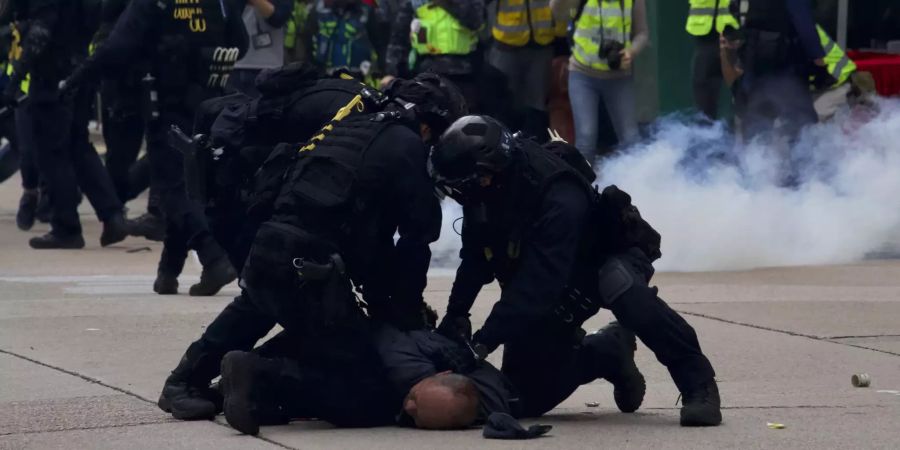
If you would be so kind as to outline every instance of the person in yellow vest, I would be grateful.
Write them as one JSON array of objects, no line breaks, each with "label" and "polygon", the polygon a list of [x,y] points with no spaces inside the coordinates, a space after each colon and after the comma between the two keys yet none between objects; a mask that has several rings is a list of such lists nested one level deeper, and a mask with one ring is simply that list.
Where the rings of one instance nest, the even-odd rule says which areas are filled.
[{"label": "person in yellow vest", "polygon": [[[18,154],[18,161],[23,191],[16,216],[17,227],[24,231],[30,230],[33,226],[37,217],[38,206],[41,200],[40,181],[40,174],[34,154],[33,145],[27,135],[22,139],[17,128],[20,121],[15,118],[21,113],[14,112],[10,117],[3,118],[1,126],[5,136]],[[8,83],[13,71],[13,62],[21,57],[22,49],[20,45],[21,41],[21,36],[15,24],[11,24],[9,48],[5,72]],[[27,75],[20,85],[21,96],[27,95],[29,89],[30,75]],[[48,198],[45,194],[43,203],[48,204]]]},{"label": "person in yellow vest", "polygon": [[695,38],[695,49],[693,59],[692,83],[695,106],[710,119],[716,119],[718,112],[718,100],[723,81],[719,48],[719,36],[729,27],[736,29],[740,27],[734,11],[739,4],[739,0],[690,0],[690,6],[686,26],[686,31]]},{"label": "person in yellow vest", "polygon": [[854,62],[848,57],[846,53],[825,31],[821,26],[817,26],[818,34],[825,53],[825,67],[820,69],[812,84],[814,107],[821,122],[834,116],[838,109],[847,104],[852,91],[851,76],[855,73],[857,68]]},{"label": "person in yellow vest", "polygon": [[508,89],[512,94],[511,102],[516,117],[510,126],[521,130],[528,134],[542,138],[546,137],[546,128],[548,123],[547,108],[547,99],[551,74],[551,62],[554,55],[553,43],[559,36],[558,27],[554,20],[550,5],[550,0],[497,0],[496,15],[492,28],[493,44],[487,56],[487,63],[505,76]]},{"label": "person in yellow vest", "polygon": [[633,70],[633,60],[649,43],[645,0],[552,0],[557,18],[564,14],[574,18],[574,36],[569,68],[569,94],[575,125],[575,146],[591,162],[597,155],[601,102],[608,113],[620,145],[626,145],[635,141],[638,137]]},{"label": "person in yellow vest", "polygon": [[[485,11],[484,0],[409,0],[401,5],[393,22],[385,59],[385,75],[381,84],[385,86],[396,77],[407,78],[418,73],[429,72],[437,73],[456,84],[463,92],[471,110],[478,102],[476,71],[477,62],[475,58],[478,44],[478,31],[484,25]],[[409,55],[411,50],[414,54],[414,63],[411,68]]]}]

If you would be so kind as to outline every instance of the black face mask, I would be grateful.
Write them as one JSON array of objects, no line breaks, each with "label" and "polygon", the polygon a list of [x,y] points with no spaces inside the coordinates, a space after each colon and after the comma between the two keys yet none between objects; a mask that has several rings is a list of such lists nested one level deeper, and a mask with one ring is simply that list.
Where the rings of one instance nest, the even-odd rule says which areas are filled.
[{"label": "black face mask", "polygon": [[480,184],[480,178],[478,174],[474,174],[464,178],[452,180],[437,180],[436,185],[439,192],[453,199],[458,203],[463,206],[475,204],[483,202],[484,193],[484,189]]}]

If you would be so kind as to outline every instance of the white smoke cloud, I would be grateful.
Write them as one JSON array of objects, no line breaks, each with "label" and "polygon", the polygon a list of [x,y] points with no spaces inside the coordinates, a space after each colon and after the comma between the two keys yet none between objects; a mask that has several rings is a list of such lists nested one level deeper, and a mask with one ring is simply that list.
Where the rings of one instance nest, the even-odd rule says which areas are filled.
[{"label": "white smoke cloud", "polygon": [[[655,264],[659,270],[680,271],[733,270],[770,266],[830,264],[852,262],[900,243],[900,102],[883,100],[878,115],[862,119],[846,112],[827,124],[820,124],[806,130],[794,150],[800,177],[795,187],[781,187],[786,170],[785,159],[771,146],[756,144],[737,149],[724,126],[697,127],[675,119],[661,119],[651,139],[600,163],[598,184],[615,184],[631,194],[642,214],[663,236],[663,258]],[[433,247],[433,267],[454,267],[460,239],[449,225],[462,214],[455,202],[444,202],[444,227],[441,238]]]}]

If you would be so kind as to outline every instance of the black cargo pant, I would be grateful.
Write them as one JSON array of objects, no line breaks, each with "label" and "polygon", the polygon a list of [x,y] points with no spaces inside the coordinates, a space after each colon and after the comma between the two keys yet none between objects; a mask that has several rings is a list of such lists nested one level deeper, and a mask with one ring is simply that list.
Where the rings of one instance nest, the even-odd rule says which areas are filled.
[{"label": "black cargo pant", "polygon": [[692,84],[694,101],[695,105],[704,115],[713,120],[717,119],[720,93],[723,82],[718,34],[712,33],[696,38],[693,60]]},{"label": "black cargo pant", "polygon": [[84,88],[78,89],[73,98],[59,98],[56,83],[51,80],[33,79],[30,86],[29,98],[21,108],[22,119],[20,132],[28,137],[24,142],[33,145],[34,156],[41,175],[46,182],[52,201],[51,229],[53,233],[64,235],[79,235],[82,231],[77,208],[80,201],[79,187],[91,203],[99,219],[104,222],[114,215],[122,212],[123,205],[116,195],[113,185],[95,149],[89,140],[88,127],[94,90]]},{"label": "black cargo pant", "polygon": [[616,341],[617,337],[609,334],[592,333],[578,340],[574,328],[537,326],[525,339],[505,344],[502,371],[508,378],[519,394],[519,404],[513,412],[517,417],[538,417],[553,409],[567,398],[580,386],[616,373],[623,361],[623,346]]},{"label": "black cargo pant", "polygon": [[183,154],[168,144],[168,133],[172,125],[177,125],[183,130],[191,130],[193,113],[188,110],[174,108],[163,108],[158,119],[148,124],[147,133],[147,149],[151,167],[151,184],[157,188],[161,209],[164,214],[166,222],[166,236],[164,242],[164,249],[160,259],[159,272],[172,276],[177,276],[181,273],[189,249],[196,249],[201,262],[204,266],[226,256],[211,235],[201,205],[187,197],[185,185]]},{"label": "black cargo pant", "polygon": [[31,129],[30,117],[26,110],[25,104],[16,109],[14,115],[14,121],[16,140],[16,148],[19,154],[19,165],[23,189],[29,190],[38,189],[41,183],[40,174],[37,164],[34,147],[34,138],[30,131]]},{"label": "black cargo pant", "polygon": [[711,364],[702,351],[695,331],[678,313],[673,310],[657,295],[658,289],[648,285],[654,271],[651,263],[640,249],[634,248],[626,252],[609,257],[600,267],[595,287],[585,289],[602,307],[610,310],[621,325],[630,330],[654,353],[660,363],[666,367],[681,392],[689,391],[714,379],[715,374]]},{"label": "black cargo pant", "polygon": [[[150,162],[146,157],[138,160],[140,150],[144,142],[145,130],[145,121],[141,108],[143,92],[136,80],[128,84],[113,80],[105,80],[101,86],[101,98],[103,129],[103,136],[107,146],[106,166],[119,197],[124,202],[134,199],[150,185]],[[151,207],[155,205],[156,199],[151,199]]]},{"label": "black cargo pant", "polygon": [[[303,237],[298,238],[296,229],[288,225],[266,222],[260,229],[255,239],[241,277],[242,294],[234,299],[207,327],[201,337],[189,346],[187,357],[196,361],[191,364],[191,373],[188,382],[197,386],[205,386],[218,374],[222,357],[228,352],[234,350],[249,351],[278,323],[298,339],[310,337],[310,328],[317,328],[318,318],[311,313],[309,305],[313,296],[319,293],[315,287],[303,286],[292,263],[293,258],[313,253]],[[362,339],[355,341],[348,339],[353,333],[348,333],[343,342],[347,345],[366,341]],[[351,353],[359,349],[349,348]]]},{"label": "black cargo pant", "polygon": [[401,396],[396,394],[386,376],[382,365],[375,350],[370,345],[360,346],[348,340],[362,340],[368,344],[372,338],[346,335],[334,336],[328,339],[303,340],[292,337],[289,332],[282,332],[253,351],[269,360],[260,374],[255,387],[259,400],[268,404],[261,407],[267,410],[276,409],[284,413],[283,419],[304,418],[318,418],[340,427],[364,427],[391,425],[401,408]]}]

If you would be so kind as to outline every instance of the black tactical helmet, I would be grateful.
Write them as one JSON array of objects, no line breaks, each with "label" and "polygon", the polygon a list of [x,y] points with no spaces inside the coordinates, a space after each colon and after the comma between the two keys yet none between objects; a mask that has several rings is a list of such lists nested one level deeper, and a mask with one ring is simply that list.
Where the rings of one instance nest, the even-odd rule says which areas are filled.
[{"label": "black tactical helmet", "polygon": [[439,142],[432,150],[430,161],[431,174],[437,185],[449,195],[461,203],[470,199],[480,187],[479,180],[480,175],[501,173],[510,165],[513,148],[513,136],[500,122],[488,116],[465,116],[453,123],[442,135]]},{"label": "black tactical helmet", "polygon": [[452,123],[468,113],[468,107],[464,97],[459,89],[451,82],[437,74],[429,73],[423,73],[410,80],[398,79],[391,83],[386,90],[386,95],[402,104],[407,103],[413,108],[419,119],[430,125],[435,135],[439,135]]}]

